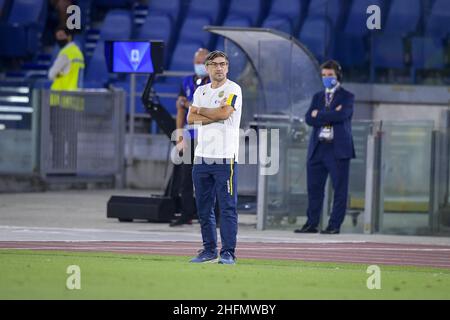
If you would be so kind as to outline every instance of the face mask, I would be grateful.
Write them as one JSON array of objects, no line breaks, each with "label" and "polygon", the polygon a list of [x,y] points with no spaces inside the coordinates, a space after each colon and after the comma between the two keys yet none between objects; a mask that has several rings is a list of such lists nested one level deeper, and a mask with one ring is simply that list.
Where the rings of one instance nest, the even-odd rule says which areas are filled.
[{"label": "face mask", "polygon": [[69,41],[66,39],[62,40],[57,40],[57,42],[60,48],[64,47]]},{"label": "face mask", "polygon": [[194,67],[195,73],[198,77],[203,78],[207,76],[208,76],[208,74],[206,68],[204,64],[195,64]]},{"label": "face mask", "polygon": [[330,89],[334,88],[336,86],[338,82],[336,77],[323,77],[322,80],[325,87],[325,88]]}]

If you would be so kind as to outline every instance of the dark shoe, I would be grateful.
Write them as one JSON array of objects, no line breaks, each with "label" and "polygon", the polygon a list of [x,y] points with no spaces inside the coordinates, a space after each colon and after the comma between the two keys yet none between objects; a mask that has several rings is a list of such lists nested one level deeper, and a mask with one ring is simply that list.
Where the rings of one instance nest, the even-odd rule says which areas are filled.
[{"label": "dark shoe", "polygon": [[172,227],[184,225],[186,224],[187,225],[192,225],[192,220],[179,219],[169,224],[170,227]]},{"label": "dark shoe", "polygon": [[220,254],[220,258],[218,263],[221,264],[226,264],[231,265],[236,263],[235,260],[236,260],[235,256],[231,253],[227,251],[224,252]]},{"label": "dark shoe", "polygon": [[340,232],[340,230],[338,229],[331,228],[327,227],[326,229],[321,231],[320,233],[323,234],[339,234]]},{"label": "dark shoe", "polygon": [[318,229],[315,227],[310,226],[305,224],[301,229],[298,229],[294,230],[294,233],[318,233]]},{"label": "dark shoe", "polygon": [[212,252],[204,250],[201,250],[197,256],[189,261],[192,263],[214,263],[218,262],[218,256],[216,251]]}]

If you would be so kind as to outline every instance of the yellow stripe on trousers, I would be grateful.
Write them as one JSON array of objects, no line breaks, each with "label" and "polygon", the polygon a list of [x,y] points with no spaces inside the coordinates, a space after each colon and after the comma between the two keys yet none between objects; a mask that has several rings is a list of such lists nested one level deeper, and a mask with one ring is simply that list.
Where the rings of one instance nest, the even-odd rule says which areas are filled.
[{"label": "yellow stripe on trousers", "polygon": [[233,171],[234,159],[231,159],[230,170],[231,168],[230,180],[229,178],[230,184],[230,194],[233,195]]}]

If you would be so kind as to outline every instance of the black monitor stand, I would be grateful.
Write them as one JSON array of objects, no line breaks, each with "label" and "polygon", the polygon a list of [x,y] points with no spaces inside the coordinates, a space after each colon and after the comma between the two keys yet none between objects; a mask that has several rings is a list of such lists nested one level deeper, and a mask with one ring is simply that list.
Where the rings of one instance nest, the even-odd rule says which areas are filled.
[{"label": "black monitor stand", "polygon": [[[165,189],[164,196],[137,197],[125,196],[112,196],[107,203],[107,218],[116,218],[121,222],[131,222],[135,219],[142,219],[151,222],[169,222],[175,217],[175,205],[171,195],[174,175],[172,175]],[[164,134],[170,139],[176,128],[176,122],[167,110],[160,104],[159,100],[152,87],[155,75],[151,74],[148,79],[141,99],[143,104]]]}]

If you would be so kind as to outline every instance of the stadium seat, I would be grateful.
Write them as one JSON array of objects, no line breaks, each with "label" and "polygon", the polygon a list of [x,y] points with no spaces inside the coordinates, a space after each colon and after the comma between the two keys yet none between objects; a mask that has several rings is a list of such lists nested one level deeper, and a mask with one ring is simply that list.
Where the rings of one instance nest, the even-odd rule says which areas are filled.
[{"label": "stadium seat", "polygon": [[269,13],[269,16],[276,17],[286,17],[292,19],[296,19],[302,15],[305,1],[300,0],[296,1],[286,0],[273,0]]},{"label": "stadium seat", "polygon": [[308,9],[308,18],[314,16],[322,16],[326,17],[334,28],[338,27],[338,25],[344,12],[344,5],[343,1],[327,0],[315,0],[311,1]]},{"label": "stadium seat", "polygon": [[308,16],[305,21],[303,25],[300,33],[298,38],[314,55],[317,59],[320,62],[324,61],[329,55],[331,49],[332,33],[332,29],[331,22],[324,16]]},{"label": "stadium seat", "polygon": [[285,17],[268,17],[264,22],[262,26],[264,28],[268,28],[277,30],[291,35],[294,31],[294,28],[290,19]]},{"label": "stadium seat", "polygon": [[134,1],[132,0],[95,0],[95,6],[101,7],[105,7],[109,9],[112,8],[124,8],[131,7],[131,6]]},{"label": "stadium seat", "polygon": [[0,55],[12,57],[17,56],[21,57],[30,55],[37,51],[39,46],[39,38],[40,40],[44,28],[47,11],[47,1],[43,0],[14,0],[12,4],[7,20],[0,25]]},{"label": "stadium seat", "polygon": [[[445,79],[445,62],[444,43],[441,38],[437,37],[413,37],[411,40],[411,62],[412,66],[411,75],[413,83],[417,83],[421,73],[431,71],[435,74],[430,79],[437,78]],[[448,81],[447,77],[444,81]]]},{"label": "stadium seat", "polygon": [[172,60],[170,66],[170,70],[177,71],[185,71],[194,72],[193,67],[193,58],[196,51],[201,47],[202,47],[202,43],[198,42],[197,43],[193,42],[179,42],[176,47],[174,52],[172,56]]},{"label": "stadium seat", "polygon": [[449,24],[450,16],[450,1],[446,0],[436,0],[431,10],[430,16],[429,16],[426,24],[426,28],[425,33],[429,36],[444,38],[448,37],[450,34],[450,22]]},{"label": "stadium seat", "polygon": [[385,25],[384,24],[383,30],[384,34],[404,36],[415,33],[417,30],[421,16],[421,0],[396,0],[392,1]]},{"label": "stadium seat", "polygon": [[178,20],[180,13],[181,5],[180,0],[150,0],[149,3],[148,13],[149,15],[160,14],[165,14],[170,16],[174,24],[176,24]]},{"label": "stadium seat", "polygon": [[382,23],[383,21],[383,13],[385,12],[384,8],[385,8],[383,0],[360,0],[356,1],[353,1],[348,14],[344,29],[344,33],[347,35],[351,35],[357,37],[362,37],[368,34],[367,19],[368,15],[366,13],[368,7],[372,5],[376,5],[381,8],[382,16]]},{"label": "stadium seat", "polygon": [[231,0],[228,14],[226,20],[239,21],[244,19],[249,21],[249,26],[257,26],[260,20],[262,13],[262,5],[261,0],[246,0],[243,6],[241,0]]},{"label": "stadium seat", "polygon": [[445,65],[444,60],[444,49],[442,40],[439,38],[435,38],[413,37],[411,40],[411,61],[413,68],[417,70],[432,69],[443,69]]},{"label": "stadium seat", "polygon": [[372,63],[373,67],[378,68],[383,68],[400,69],[405,67],[405,53],[402,39],[397,35],[387,35],[375,36],[373,42],[373,50]]},{"label": "stadium seat", "polygon": [[367,60],[368,45],[363,37],[356,37],[349,35],[344,35],[337,36],[334,42],[333,58],[339,61],[342,66],[350,68],[355,67],[363,67]]},{"label": "stadium seat", "polygon": [[47,8],[44,0],[14,0],[12,4],[11,10],[9,14],[8,23],[15,25],[25,25],[33,23],[44,23],[46,17],[42,15]]},{"label": "stadium seat", "polygon": [[137,40],[160,40],[164,41],[165,45],[165,54],[166,68],[170,57],[167,56],[170,47],[173,28],[172,22],[169,16],[165,15],[148,15],[145,20],[138,33],[136,37]]},{"label": "stadium seat", "polygon": [[[100,38],[94,51],[93,55],[90,60],[86,70],[85,83],[85,87],[103,87],[110,79],[104,55],[104,40],[130,39],[131,35],[131,28],[132,22],[130,12],[125,10],[112,10],[107,15],[104,20],[100,30]],[[120,28],[116,27],[120,25]]]},{"label": "stadium seat", "polygon": [[129,39],[131,35],[132,25],[132,20],[131,13],[126,10],[115,9],[108,12],[104,20],[100,29],[100,36],[99,40],[110,40],[125,39]]},{"label": "stadium seat", "polygon": [[271,28],[279,30],[285,32],[289,34],[293,34],[300,23],[300,20],[303,15],[305,1],[277,0],[273,0],[269,13],[262,26],[265,28]]},{"label": "stadium seat", "polygon": [[99,41],[89,62],[85,71],[84,87],[89,88],[100,88],[105,86],[109,79],[109,75],[104,55],[104,41]]},{"label": "stadium seat", "polygon": [[204,26],[211,25],[211,20],[205,17],[204,18],[200,17],[187,17],[180,31],[179,37],[179,41],[186,42],[198,42],[203,44],[201,45],[209,48],[212,34],[203,30]]},{"label": "stadium seat", "polygon": [[229,16],[224,20],[223,25],[223,26],[234,27],[251,27],[251,20],[248,18],[245,17]]},{"label": "stadium seat", "polygon": [[383,13],[385,8],[383,0],[359,0],[352,2],[344,27],[343,32],[336,35],[334,43],[333,57],[339,61],[344,67],[351,68],[360,68],[365,66],[369,51],[368,39],[367,38],[369,31],[367,27],[367,14],[365,14],[369,5],[378,5]]},{"label": "stadium seat", "polygon": [[220,15],[223,11],[223,7],[220,0],[191,0],[187,14],[187,17],[200,17],[204,18],[205,17],[210,20],[212,24],[216,25],[219,21]]},{"label": "stadium seat", "polygon": [[[230,27],[237,27],[246,28],[251,27],[251,20],[245,17],[232,16],[230,17],[231,16],[227,17],[223,23],[223,26]],[[215,50],[225,51],[224,50],[224,38],[219,36],[216,42],[214,51]]]},{"label": "stadium seat", "polygon": [[[240,27],[244,28],[251,27],[250,22],[251,24],[250,20],[244,17],[239,17],[235,16],[237,17],[229,17],[224,21],[223,26],[232,27]],[[225,47],[224,43],[225,41],[223,37],[218,37],[218,39],[214,50],[216,50],[225,51]],[[240,61],[234,61],[232,62],[237,64],[235,66],[240,64]]]}]

